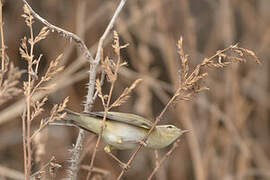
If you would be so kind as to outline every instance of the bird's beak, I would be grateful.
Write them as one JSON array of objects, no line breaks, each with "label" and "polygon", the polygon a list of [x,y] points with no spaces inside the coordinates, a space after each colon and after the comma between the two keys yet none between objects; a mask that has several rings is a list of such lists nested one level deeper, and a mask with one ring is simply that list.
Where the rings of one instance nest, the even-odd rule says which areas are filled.
[{"label": "bird's beak", "polygon": [[192,130],[183,130],[181,131],[183,134],[191,131]]}]

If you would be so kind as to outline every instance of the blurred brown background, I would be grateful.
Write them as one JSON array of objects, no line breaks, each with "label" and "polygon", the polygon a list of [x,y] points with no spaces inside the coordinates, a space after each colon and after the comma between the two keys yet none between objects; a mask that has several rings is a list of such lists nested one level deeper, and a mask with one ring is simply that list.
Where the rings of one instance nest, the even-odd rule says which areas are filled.
[{"label": "blurred brown background", "polygon": [[[121,70],[114,94],[115,98],[137,78],[143,78],[143,82],[137,87],[128,102],[114,110],[139,114],[152,119],[158,115],[172,94],[179,75],[179,61],[176,44],[179,37],[183,35],[185,53],[189,55],[191,68],[207,57],[213,55],[218,49],[222,49],[232,44],[238,43],[242,47],[253,50],[262,61],[262,66],[257,66],[253,61],[216,70],[210,69],[209,76],[205,83],[211,90],[201,93],[189,102],[179,102],[170,108],[165,115],[161,123],[171,123],[183,129],[191,129],[192,132],[183,136],[179,147],[159,170],[154,179],[159,180],[190,180],[194,179],[203,180],[231,179],[236,180],[257,180],[270,179],[270,143],[269,139],[270,121],[269,75],[270,27],[270,0],[264,0],[137,0],[128,0],[114,28],[119,33],[122,43],[130,43],[129,47],[122,51],[122,58],[128,62],[128,67]],[[33,9],[50,22],[60,27],[77,34],[84,39],[91,52],[95,55],[96,44],[104,31],[119,1],[105,0],[42,0],[29,2]],[[45,106],[49,110],[54,103],[58,103],[67,96],[71,96],[67,107],[75,111],[82,111],[88,77],[87,71],[89,66],[85,59],[79,58],[81,53],[73,43],[55,33],[51,34],[35,48],[35,54],[43,54],[42,62],[40,68],[40,74],[44,73],[49,62],[60,54],[64,54],[63,63],[66,67],[62,75],[66,77],[65,81],[57,81],[57,90],[49,94],[49,103]],[[1,106],[0,117],[0,165],[23,172],[23,156],[22,149],[21,120],[20,116],[23,109],[22,95]],[[39,140],[44,143],[45,153],[38,154],[33,145],[34,152],[33,157],[38,156],[42,158],[34,161],[45,164],[53,155],[62,167],[58,170],[56,180],[66,176],[70,155],[68,151],[75,142],[78,130],[70,127],[48,127],[42,132]],[[29,33],[21,16],[23,3],[17,0],[6,0],[3,9],[4,35],[9,59],[22,69],[26,68],[25,61],[21,60],[18,49],[21,39]],[[126,174],[124,179],[146,179],[155,165],[154,151],[143,149],[136,158],[130,170]],[[95,179],[115,179],[121,170],[119,166],[99,148],[95,165],[110,172],[110,176],[105,176],[99,173],[95,174]],[[87,153],[81,163],[89,165],[90,157],[95,141],[90,133],[87,133],[84,149]],[[105,55],[114,56],[111,46],[112,40],[111,36],[106,41],[107,45],[104,50]],[[131,151],[117,151],[117,156],[124,161],[128,159]],[[94,106],[94,110],[103,110],[99,99]],[[36,21],[34,28],[36,34],[43,25]],[[82,168],[79,179],[85,179],[87,171]],[[37,128],[40,120],[36,120],[36,126],[31,129]],[[160,155],[166,153],[165,149],[160,151]],[[34,171],[38,170],[38,165],[34,165]],[[103,89],[106,93],[107,83]],[[21,80],[26,80],[24,75]],[[49,111],[44,113],[44,118]]]}]

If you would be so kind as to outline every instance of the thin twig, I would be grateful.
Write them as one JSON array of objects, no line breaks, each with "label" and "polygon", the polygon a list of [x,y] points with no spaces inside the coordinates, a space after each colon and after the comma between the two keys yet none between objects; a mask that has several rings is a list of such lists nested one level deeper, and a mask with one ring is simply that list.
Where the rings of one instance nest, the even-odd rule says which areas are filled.
[{"label": "thin twig", "polygon": [[[94,172],[102,174],[104,177],[104,179],[108,179],[108,176],[109,178],[111,174],[110,171],[109,171],[105,169],[94,167],[92,169],[93,173]],[[90,166],[85,165],[81,165],[80,168],[85,170],[90,171],[91,167],[90,169]]]},{"label": "thin twig", "polygon": [[151,180],[155,174],[167,158],[171,157],[170,156],[177,147],[179,146],[180,138],[177,138],[179,139],[175,142],[174,143],[172,148],[164,155],[160,161],[157,161],[156,165],[154,169],[150,175],[150,176],[146,179]]},{"label": "thin twig", "polygon": [[[100,81],[100,86],[102,87],[104,83],[105,77],[105,72],[106,71],[102,70]],[[95,100],[96,99],[98,95],[98,91],[96,91],[93,98],[94,102]]]},{"label": "thin twig", "polygon": [[39,20],[39,21],[45,25],[53,32],[55,31],[64,37],[69,38],[78,44],[78,45],[82,50],[87,59],[91,64],[94,60],[90,52],[84,42],[81,38],[74,34],[70,32],[56,26],[50,23],[46,20],[37,14],[31,7],[27,2],[26,0],[22,0],[29,9],[34,17]]},{"label": "thin twig", "polygon": [[[34,102],[40,99],[45,96],[45,95],[54,93],[55,92],[60,89],[62,89],[71,85],[87,77],[87,72],[89,71],[80,71],[80,72],[70,75],[66,75],[60,74],[59,73],[60,77],[56,77],[56,79],[49,83],[48,82],[48,86],[50,86],[54,84],[56,84],[58,85],[54,87],[56,88],[46,91],[41,91],[34,93],[32,99]],[[16,115],[19,114],[23,112],[24,111],[25,103],[25,99],[22,99],[17,102],[11,105],[7,108],[1,111],[0,118],[0,124],[4,123],[10,120],[10,118],[14,118],[18,116]]]},{"label": "thin twig", "polygon": [[[119,41],[117,33],[115,32],[116,37],[117,35],[117,39],[113,40],[115,41],[115,44],[113,46],[117,55],[117,61],[116,63],[114,72],[112,76],[114,77],[112,78],[109,77],[111,76],[107,74],[109,79],[111,79],[110,84],[111,82],[111,86],[109,91],[108,98],[106,104],[103,102],[105,102],[104,98],[105,99],[101,94],[101,92],[99,92],[99,94],[102,100],[104,108],[104,116],[102,122],[101,128],[99,132],[98,138],[96,143],[95,148],[92,155],[90,165],[90,171],[89,171],[86,179],[88,180],[90,177],[92,172],[91,171],[94,165],[94,162],[97,150],[99,146],[104,128],[107,115],[112,106],[110,105],[112,96],[112,93],[114,89],[115,83],[117,79],[120,67],[121,67],[121,63],[120,50],[121,48],[119,44]],[[100,57],[103,58],[102,47],[100,50]],[[99,82],[99,87],[101,90],[101,85]],[[117,10],[120,12],[121,9]],[[118,5],[121,7],[124,7],[122,6]],[[117,17],[113,18],[116,19],[116,18]],[[106,69],[106,67],[104,67],[105,69]],[[102,75],[101,79],[103,77]],[[106,70],[104,70],[104,71],[105,72]],[[105,74],[104,75],[105,77]]]},{"label": "thin twig", "polygon": [[[162,111],[156,119],[151,128],[146,135],[142,140],[142,142],[137,148],[133,154],[131,156],[126,165],[129,166],[130,166],[130,165],[139,151],[140,151],[143,146],[143,142],[146,142],[147,139],[155,128],[156,126],[160,121],[162,117],[167,110],[168,108],[175,100],[179,95],[179,92],[177,92],[181,89],[178,89],[176,93],[174,95],[169,101],[163,109]],[[123,169],[117,179],[118,180],[120,180],[123,175],[126,171],[124,170]]]},{"label": "thin twig", "polygon": [[121,0],[114,14],[105,31],[101,37],[98,44],[97,52],[94,63],[90,64],[89,81],[88,89],[88,93],[86,98],[86,102],[84,111],[87,112],[88,112],[91,107],[91,104],[93,104],[93,100],[94,90],[96,79],[96,73],[97,67],[100,61],[101,53],[101,52],[105,38],[106,38],[113,27],[114,23],[115,23],[116,19],[121,11],[127,0]]},{"label": "thin twig", "polygon": [[[5,69],[5,47],[4,40],[3,25],[2,14],[2,10],[3,4],[1,0],[0,2],[0,25],[1,41],[1,60],[2,58],[1,67],[1,73],[4,73]],[[0,83],[2,83],[2,78],[1,81]]]},{"label": "thin twig", "polygon": [[79,164],[80,155],[82,150],[83,145],[83,141],[85,134],[84,135],[84,130],[80,128],[79,131],[78,137],[77,137],[75,146],[74,147],[71,152],[72,152],[71,163],[70,168],[69,166],[70,171],[70,175],[72,180],[76,180],[77,178],[77,176]]},{"label": "thin twig", "polygon": [[[26,4],[24,7],[24,14],[21,16],[25,18],[25,22],[28,27],[30,32],[29,31],[30,37],[27,39],[26,37],[22,39],[21,45],[19,50],[22,58],[27,61],[27,72],[28,78],[23,87],[26,101],[25,103],[26,109],[25,107],[25,112],[22,116],[23,124],[23,137],[24,137],[23,141],[25,168],[25,179],[28,180],[30,179],[32,164],[32,148],[31,123],[36,116],[40,114],[43,110],[42,106],[43,106],[47,98],[44,98],[41,102],[37,101],[38,102],[33,103],[32,99],[35,92],[39,90],[39,89],[41,84],[48,81],[53,78],[53,74],[54,75],[62,70],[64,68],[58,66],[61,55],[56,60],[51,62],[49,67],[46,73],[35,87],[36,79],[38,72],[38,68],[42,55],[40,55],[38,59],[35,59],[34,54],[34,48],[35,44],[41,40],[46,38],[48,32],[46,27],[42,28],[38,35],[35,38],[34,34],[33,29],[34,18],[30,9]],[[59,118],[63,118],[64,114],[59,116],[54,113],[62,112],[66,105],[67,101],[66,98],[62,105],[55,105],[51,113],[51,120]],[[42,127],[42,123],[40,129],[33,134],[36,135],[46,124]],[[52,89],[49,87],[45,87],[45,86],[40,89],[45,89]],[[28,45],[30,46],[30,50],[28,49]],[[36,66],[34,71],[33,66]]]},{"label": "thin twig", "polygon": [[27,171],[25,172],[26,176],[26,180],[30,179],[31,169],[31,160],[32,162],[31,153],[32,155],[31,146],[31,100],[32,80],[32,76],[30,73],[32,70],[32,64],[34,57],[33,50],[34,52],[34,38],[32,24],[32,20],[30,17],[30,25],[28,26],[30,30],[30,36],[29,41],[31,42],[30,45],[30,54],[29,52],[30,57],[28,60],[28,71],[27,69],[28,75],[28,81],[26,90],[25,94],[26,98],[26,134],[27,152]]},{"label": "thin twig", "polygon": [[[0,124],[13,119],[23,112],[24,100],[19,100],[21,101],[18,101],[13,105],[9,107],[2,110],[0,116]],[[149,6],[143,7],[142,12],[138,18],[134,19],[133,19],[122,26],[120,27],[122,27],[119,31],[119,33],[129,30],[127,29],[140,21],[148,15],[158,10],[159,6],[160,5],[156,6],[150,5]],[[70,66],[65,69],[61,76],[70,76],[72,77],[68,77],[73,79],[73,75],[70,75],[73,73],[77,71],[78,71],[78,69],[82,68],[86,61],[80,55],[80,57],[73,61],[70,65]],[[55,91],[61,88],[63,88],[63,86],[58,87],[58,84],[63,84],[63,78],[59,78],[53,83],[57,84],[57,85],[54,90]],[[36,93],[34,97],[39,97],[36,99],[43,97],[45,93],[39,93]],[[97,43],[90,48],[90,50],[94,50],[93,51],[97,49]],[[65,87],[69,84],[73,84],[66,81],[65,80],[64,87]],[[167,3],[171,1],[166,1],[166,3]],[[125,70],[125,67],[121,68]],[[119,72],[122,74],[122,71]],[[166,87],[167,90],[167,86],[163,86]],[[106,43],[107,42],[103,43],[106,44]],[[62,58],[65,59],[65,57]],[[163,84],[165,83],[160,83]]]},{"label": "thin twig", "polygon": [[[53,25],[43,18],[36,13],[27,2],[28,1],[24,0],[23,1],[27,6],[33,15],[37,19],[44,24],[53,32],[55,31],[64,37],[70,38],[71,39],[75,41],[82,50],[87,59],[90,63],[91,64],[95,61],[94,60],[90,52],[84,42],[76,35],[63,29]],[[79,132],[74,149],[72,151],[71,165],[70,167],[71,171],[70,172],[71,176],[73,179],[77,179],[78,164],[80,155],[82,148],[82,144],[84,137],[84,131],[80,128]],[[92,96],[90,91],[94,92],[94,86],[91,88],[89,88],[88,94],[87,99],[88,98],[92,99],[93,95]],[[97,64],[95,63],[96,64],[94,69],[90,70],[90,76],[96,73]],[[85,111],[88,112],[90,104],[92,104],[93,101],[85,106]],[[94,80],[94,82],[91,82],[90,78],[89,84],[93,83],[94,85],[95,80],[95,77],[92,81]],[[90,65],[90,68],[94,66]]]},{"label": "thin twig", "polygon": [[[97,53],[95,60],[91,63],[90,64],[89,77],[88,92],[86,97],[86,101],[84,105],[84,112],[90,112],[94,101],[94,93],[96,78],[97,68],[100,61],[101,54],[103,43],[105,39],[108,35],[111,29],[112,29],[116,19],[121,11],[126,1],[127,0],[122,0],[118,6],[110,22],[101,38],[100,38],[98,46]],[[84,135],[84,131],[80,129],[76,144],[73,151],[72,163],[73,179],[76,175],[74,174],[77,174],[78,168],[79,157],[81,152],[83,139]],[[100,140],[98,140],[91,159],[90,170],[93,166],[97,148]],[[91,176],[91,169],[88,174],[87,179]]]},{"label": "thin twig", "polygon": [[[42,166],[39,170],[31,175],[31,180],[32,178],[35,179],[42,179],[43,174],[45,173],[47,168],[51,169],[49,171],[55,171],[55,169],[57,169],[63,166],[61,166],[61,165],[56,162],[56,158],[54,157],[52,157],[49,162],[48,162]],[[53,172],[49,172],[51,173]]]}]

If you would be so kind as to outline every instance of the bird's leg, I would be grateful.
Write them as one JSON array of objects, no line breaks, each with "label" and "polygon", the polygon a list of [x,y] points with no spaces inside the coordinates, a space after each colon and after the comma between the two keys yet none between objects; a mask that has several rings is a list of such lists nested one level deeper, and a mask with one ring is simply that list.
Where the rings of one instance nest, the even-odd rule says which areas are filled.
[{"label": "bird's leg", "polygon": [[108,145],[106,147],[105,145],[104,151],[109,155],[115,160],[119,163],[122,169],[127,170],[129,168],[131,167],[125,163],[124,163],[120,160],[114,155],[113,155],[111,151],[111,147],[112,146]]}]

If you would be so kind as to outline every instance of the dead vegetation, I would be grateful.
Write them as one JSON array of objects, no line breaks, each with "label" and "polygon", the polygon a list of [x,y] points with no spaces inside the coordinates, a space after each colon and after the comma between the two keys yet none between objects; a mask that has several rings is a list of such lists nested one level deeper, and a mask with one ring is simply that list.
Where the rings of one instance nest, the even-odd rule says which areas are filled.
[{"label": "dead vegetation", "polygon": [[[269,147],[269,117],[269,98],[268,75],[269,63],[265,62],[260,67],[254,64],[262,64],[256,54],[262,59],[267,59],[269,40],[267,28],[269,24],[266,6],[268,2],[264,0],[256,1],[219,1],[197,2],[183,0],[179,1],[173,0],[168,2],[152,0],[146,2],[140,1],[99,2],[76,1],[76,14],[69,14],[64,18],[55,16],[47,19],[55,13],[73,12],[75,7],[64,4],[65,12],[55,7],[61,2],[32,2],[30,6],[25,0],[19,5],[11,1],[4,3],[0,1],[1,60],[0,87],[0,129],[2,136],[0,140],[0,178],[29,179],[59,179],[65,177],[73,179],[161,179],[194,179],[198,180],[215,179],[269,179],[270,162],[268,153]],[[170,148],[159,151],[143,150],[143,142],[133,151],[118,151],[117,156],[130,168],[126,171],[118,167],[114,161],[102,151],[101,131],[96,140],[91,134],[79,129],[79,136],[75,128],[57,127],[47,127],[48,123],[62,118],[65,114],[60,113],[68,105],[70,109],[77,111],[105,111],[103,125],[106,120],[106,113],[111,110],[139,114],[153,120],[153,126],[143,140],[144,142],[157,124],[174,124],[183,129],[191,130],[191,132],[177,140]],[[11,12],[16,11],[15,6],[24,10],[23,16],[26,25],[12,24]],[[25,33],[22,39],[15,32],[12,39],[8,34],[11,27]],[[43,6],[51,7],[46,14],[36,7],[39,3]],[[71,24],[75,24],[77,30],[66,30]],[[10,156],[8,161],[4,154],[9,151]],[[86,11],[97,6],[100,10]],[[6,20],[4,25],[2,15],[6,14]],[[74,22],[74,16],[82,18]],[[253,21],[259,16],[261,22]],[[207,15],[202,9],[209,10]],[[16,133],[19,128],[21,133]]]}]

